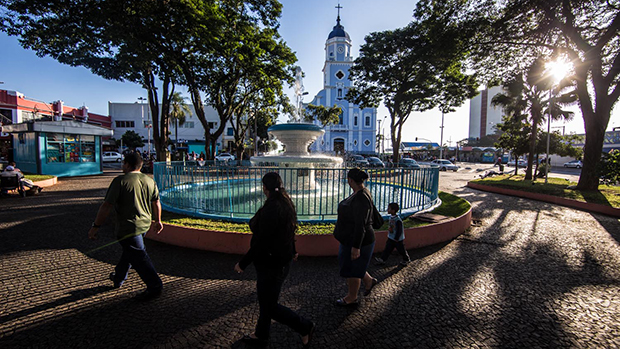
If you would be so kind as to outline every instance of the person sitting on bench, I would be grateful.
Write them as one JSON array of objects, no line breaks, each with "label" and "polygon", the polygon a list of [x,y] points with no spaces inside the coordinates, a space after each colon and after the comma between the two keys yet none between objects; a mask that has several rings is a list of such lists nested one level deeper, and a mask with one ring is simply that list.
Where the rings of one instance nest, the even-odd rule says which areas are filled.
[{"label": "person sitting on bench", "polygon": [[[38,186],[34,185],[34,184],[31,180],[25,179],[23,174],[17,169],[12,165],[8,165],[5,169],[0,175],[0,176],[5,177],[13,177],[17,176],[19,183],[19,190],[24,191],[26,186],[31,190],[36,190],[37,192],[41,192],[42,188]],[[3,194],[6,194],[5,190],[3,187]]]}]

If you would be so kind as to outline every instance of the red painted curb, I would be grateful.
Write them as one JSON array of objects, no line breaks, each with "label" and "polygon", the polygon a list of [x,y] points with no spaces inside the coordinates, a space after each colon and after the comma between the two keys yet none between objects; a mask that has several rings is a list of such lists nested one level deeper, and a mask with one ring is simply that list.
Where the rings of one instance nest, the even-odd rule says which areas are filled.
[{"label": "red painted curb", "polygon": [[[164,230],[159,234],[149,234],[145,237],[153,240],[177,246],[209,251],[233,254],[245,254],[250,246],[251,234],[207,230],[164,224]],[[471,225],[471,210],[459,217],[435,224],[419,227],[405,229],[405,245],[407,249],[412,249],[449,241],[464,232]],[[298,253],[302,256],[337,256],[340,243],[331,235],[298,235],[296,245]],[[382,252],[387,238],[387,231],[378,231],[376,236],[375,252]]]},{"label": "red painted curb", "polygon": [[539,201],[551,203],[573,208],[590,212],[600,213],[614,217],[620,217],[620,209],[609,206],[593,203],[583,202],[549,195],[503,188],[495,187],[476,183],[468,182],[467,186],[474,189],[501,194],[531,199]]}]

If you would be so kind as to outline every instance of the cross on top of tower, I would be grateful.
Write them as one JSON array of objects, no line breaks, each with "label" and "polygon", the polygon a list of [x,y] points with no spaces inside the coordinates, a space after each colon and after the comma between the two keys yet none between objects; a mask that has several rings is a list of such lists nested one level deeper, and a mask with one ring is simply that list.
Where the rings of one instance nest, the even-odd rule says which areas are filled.
[{"label": "cross on top of tower", "polygon": [[340,5],[340,3],[338,3],[338,5],[334,8],[337,8],[338,12],[337,21],[339,25],[340,19],[340,9],[344,8]]}]

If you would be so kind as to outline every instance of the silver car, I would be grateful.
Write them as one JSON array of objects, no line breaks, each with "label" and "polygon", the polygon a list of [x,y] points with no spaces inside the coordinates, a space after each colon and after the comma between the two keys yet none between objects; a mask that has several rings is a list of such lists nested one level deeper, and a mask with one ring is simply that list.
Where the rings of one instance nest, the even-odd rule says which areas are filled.
[{"label": "silver car", "polygon": [[123,157],[120,153],[116,152],[103,152],[102,157],[102,161],[105,162],[121,162],[123,158]]},{"label": "silver car", "polygon": [[446,159],[436,159],[431,162],[431,165],[439,166],[440,171],[444,171],[451,170],[455,172],[458,171],[459,167],[448,160]]},{"label": "silver car", "polygon": [[584,166],[583,165],[581,160],[574,160],[563,164],[564,167],[567,168],[575,168],[580,169]]}]

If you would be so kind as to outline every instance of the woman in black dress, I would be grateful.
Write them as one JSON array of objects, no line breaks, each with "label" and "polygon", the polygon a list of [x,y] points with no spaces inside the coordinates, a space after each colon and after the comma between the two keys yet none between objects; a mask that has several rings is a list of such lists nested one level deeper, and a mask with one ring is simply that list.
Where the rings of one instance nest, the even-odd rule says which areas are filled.
[{"label": "woman in black dress", "polygon": [[348,292],[346,296],[336,300],[336,305],[343,306],[358,306],[358,294],[362,281],[366,290],[365,295],[369,294],[372,287],[377,284],[377,279],[371,277],[367,270],[374,249],[375,241],[372,217],[374,205],[369,191],[364,186],[364,181],[368,178],[368,174],[362,170],[355,168],[350,170],[347,175],[348,184],[353,189],[354,193],[338,204],[338,217],[334,232],[334,236],[340,243],[339,255],[340,275],[346,279]]},{"label": "woman in black dress", "polygon": [[234,270],[241,274],[249,264],[254,263],[257,275],[257,293],[260,311],[255,333],[244,336],[243,340],[252,344],[264,345],[268,344],[271,320],[275,320],[290,327],[301,335],[304,348],[309,346],[315,327],[312,322],[300,316],[285,306],[277,304],[283,283],[288,275],[292,260],[297,258],[295,247],[295,232],[297,228],[297,217],[294,205],[284,188],[281,177],[276,172],[269,172],[262,179],[263,191],[267,198],[264,204],[250,221],[249,225],[252,232],[251,246],[240,262],[235,265]]}]

